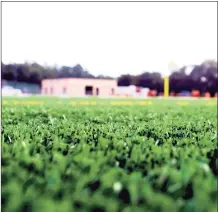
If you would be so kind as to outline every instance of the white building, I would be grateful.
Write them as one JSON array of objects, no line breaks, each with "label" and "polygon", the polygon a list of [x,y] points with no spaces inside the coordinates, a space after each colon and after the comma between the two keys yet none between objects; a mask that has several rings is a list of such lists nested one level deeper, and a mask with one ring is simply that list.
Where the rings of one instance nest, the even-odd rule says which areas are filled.
[{"label": "white building", "polygon": [[147,88],[140,88],[133,85],[129,85],[131,86],[118,86],[116,90],[116,94],[119,96],[132,97],[147,97],[148,95],[149,89]]}]

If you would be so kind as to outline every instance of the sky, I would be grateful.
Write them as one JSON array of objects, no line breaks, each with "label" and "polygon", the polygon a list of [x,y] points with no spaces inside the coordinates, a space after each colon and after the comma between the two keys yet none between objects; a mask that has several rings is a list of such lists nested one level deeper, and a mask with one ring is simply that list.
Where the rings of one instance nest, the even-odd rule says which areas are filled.
[{"label": "sky", "polygon": [[79,63],[91,73],[95,75],[101,74],[116,77],[122,74],[139,74],[145,71],[157,71],[165,75],[169,73],[171,69],[185,65],[200,64],[207,59],[217,59],[217,2],[203,2],[169,2],[153,3],[149,2],[133,3],[128,2],[124,3],[95,3],[91,2],[85,3],[67,2],[69,3],[47,2],[2,2],[2,59],[3,63],[11,63],[36,62],[42,65],[74,66]]}]

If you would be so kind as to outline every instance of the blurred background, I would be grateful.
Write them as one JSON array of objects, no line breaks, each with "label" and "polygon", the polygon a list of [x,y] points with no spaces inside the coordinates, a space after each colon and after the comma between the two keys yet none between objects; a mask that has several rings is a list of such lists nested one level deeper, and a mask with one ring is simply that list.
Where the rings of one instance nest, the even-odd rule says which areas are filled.
[{"label": "blurred background", "polygon": [[[113,77],[103,76],[94,76],[87,71],[79,64],[73,67],[64,66],[60,68],[53,67],[44,67],[36,63],[30,64],[8,64],[6,65],[2,63],[2,84],[3,88],[10,87],[21,90],[25,94],[41,94],[41,81],[44,79],[67,78],[85,78],[110,79]],[[170,83],[170,96],[210,96],[212,97],[217,96],[217,61],[206,61],[199,65],[195,65],[191,67],[191,72],[187,73],[190,68],[185,66],[174,71],[169,75]],[[163,84],[163,78],[159,72],[145,72],[139,75],[122,75],[117,79],[118,87],[126,87],[125,91],[120,91],[120,95],[129,96],[133,95],[138,92],[143,88],[148,88],[150,92],[149,92],[143,96],[162,96],[164,87]]]},{"label": "blurred background", "polygon": [[[43,80],[68,78],[116,80],[117,86],[109,95],[126,97],[131,96],[163,96],[164,88],[164,77],[169,77],[169,96],[217,97],[217,15],[217,3],[201,2],[185,3],[180,2],[152,3],[68,3],[29,3],[3,2],[2,7],[2,51],[1,74],[3,95],[28,95],[32,94],[49,95],[56,95],[55,89],[61,81],[55,81],[49,91],[41,85]],[[84,95],[98,95],[102,89],[95,86],[97,81],[93,81],[96,92],[85,90]],[[61,91],[64,95],[70,89],[77,88],[71,83],[72,88],[66,85]]]}]

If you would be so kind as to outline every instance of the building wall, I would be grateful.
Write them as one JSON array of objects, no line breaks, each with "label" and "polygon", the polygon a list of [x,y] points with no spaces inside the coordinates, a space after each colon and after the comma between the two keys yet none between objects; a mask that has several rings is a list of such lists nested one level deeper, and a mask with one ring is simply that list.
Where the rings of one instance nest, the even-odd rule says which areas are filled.
[{"label": "building wall", "polygon": [[[42,81],[42,92],[40,92],[44,95],[48,95],[59,96],[63,95],[77,97],[81,97],[86,96],[85,91],[85,87],[88,86],[92,86],[93,88],[93,95],[96,95],[96,90],[98,87],[99,91],[99,96],[111,96],[112,94],[112,88],[115,94],[117,87],[117,81],[115,80],[101,79],[89,79],[73,78],[69,78],[67,79],[47,79]],[[65,88],[65,93],[64,91]]]}]

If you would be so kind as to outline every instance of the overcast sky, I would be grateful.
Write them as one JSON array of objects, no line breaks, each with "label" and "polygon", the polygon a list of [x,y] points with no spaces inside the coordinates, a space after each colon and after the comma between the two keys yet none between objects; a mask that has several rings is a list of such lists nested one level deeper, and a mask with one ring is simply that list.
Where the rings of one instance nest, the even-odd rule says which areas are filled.
[{"label": "overcast sky", "polygon": [[164,2],[160,3],[74,3],[17,3],[8,3],[4,2],[2,5],[2,59],[4,63],[15,62],[21,63],[27,61],[35,61],[41,64],[55,65],[53,64],[72,66],[79,63],[91,73],[96,75],[100,74],[114,76],[118,76],[125,73],[138,74],[146,70],[163,72],[161,73],[166,75],[168,68],[168,62],[173,61],[179,66],[191,64],[198,64],[202,62],[206,59],[217,59],[217,3],[196,2],[194,3],[189,2],[185,3],[174,2],[168,3]]}]

